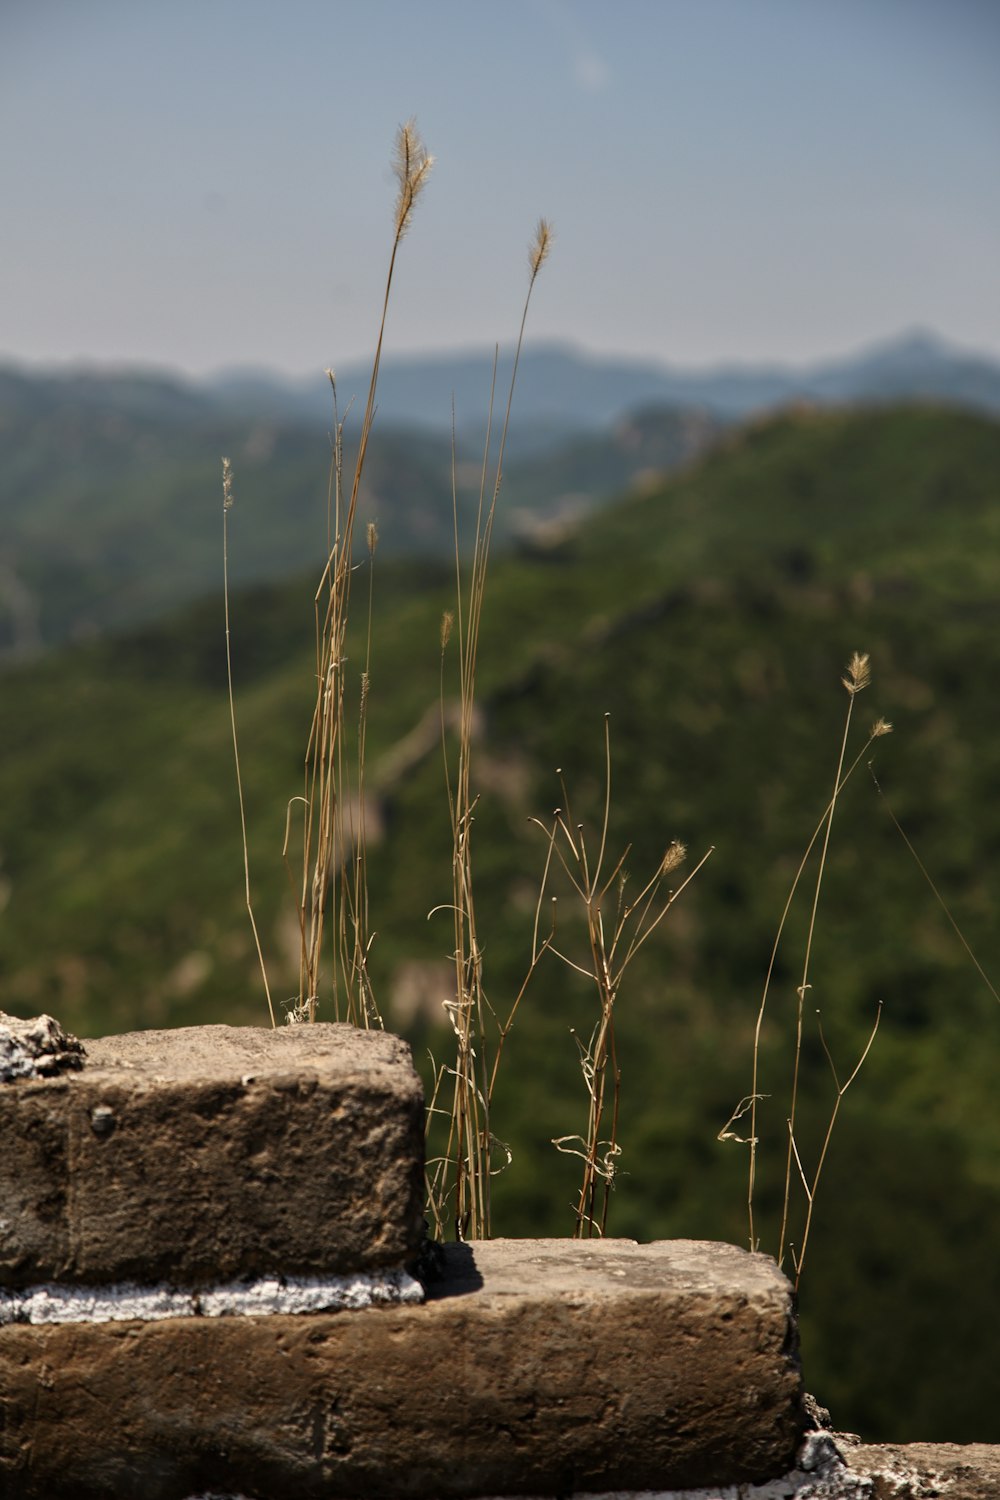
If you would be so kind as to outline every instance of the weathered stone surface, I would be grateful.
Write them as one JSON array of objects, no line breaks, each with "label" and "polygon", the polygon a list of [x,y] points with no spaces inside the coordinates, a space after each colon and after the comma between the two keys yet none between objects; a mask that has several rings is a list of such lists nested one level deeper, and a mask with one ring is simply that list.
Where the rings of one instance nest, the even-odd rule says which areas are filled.
[{"label": "weathered stone surface", "polygon": [[871,1479],[873,1500],[932,1500],[939,1496],[952,1500],[997,1500],[1000,1495],[1000,1447],[983,1444],[923,1444],[887,1445],[867,1444],[837,1434],[836,1443],[851,1473]]},{"label": "weathered stone surface", "polygon": [[0,1086],[0,1286],[21,1287],[54,1281],[95,1285],[126,1281],[194,1286],[275,1272],[291,1275],[335,1274],[401,1264],[416,1255],[422,1238],[423,1115],[421,1086],[405,1044],[388,1034],[319,1023],[275,1030],[216,1026],[138,1033],[87,1041],[84,1068],[48,1078],[19,1078]]},{"label": "weathered stone surface", "polygon": [[448,1248],[444,1273],[422,1306],[375,1308],[357,1313],[0,1329],[0,1491],[11,1500],[117,1496],[129,1500],[178,1500],[212,1491],[271,1500],[539,1495],[720,1485],[772,1477],[792,1468],[803,1424],[790,1286],[770,1260],[726,1246],[679,1241],[640,1247],[630,1242],[502,1241]]}]

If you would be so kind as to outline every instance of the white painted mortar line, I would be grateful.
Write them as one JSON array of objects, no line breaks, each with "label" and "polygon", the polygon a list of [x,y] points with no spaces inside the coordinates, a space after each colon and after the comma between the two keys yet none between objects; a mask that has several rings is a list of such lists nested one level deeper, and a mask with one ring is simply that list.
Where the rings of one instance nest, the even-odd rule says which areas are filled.
[{"label": "white painted mortar line", "polygon": [[137,1320],[147,1321],[182,1317],[261,1316],[363,1309],[370,1306],[422,1302],[425,1296],[419,1283],[401,1268],[376,1273],[321,1277],[269,1277],[218,1285],[197,1291],[183,1290],[164,1284],[149,1287],[126,1282],[105,1287],[80,1287],[50,1283],[21,1290],[0,1290],[0,1326],[10,1323],[74,1323]]}]

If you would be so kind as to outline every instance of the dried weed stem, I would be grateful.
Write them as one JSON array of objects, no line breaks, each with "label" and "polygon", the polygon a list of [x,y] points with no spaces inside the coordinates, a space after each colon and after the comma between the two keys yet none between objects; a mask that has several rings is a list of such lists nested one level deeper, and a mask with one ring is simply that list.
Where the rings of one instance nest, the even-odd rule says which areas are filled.
[{"label": "dried weed stem", "polygon": [[[586,1133],[558,1137],[551,1142],[560,1152],[578,1157],[583,1163],[581,1184],[574,1211],[574,1238],[604,1235],[621,1152],[618,1136],[621,1077],[615,1043],[615,1009],[623,979],[632,960],[660,925],[670,908],[713,852],[710,848],[680,885],[661,898],[662,881],[686,859],[685,847],[676,841],[670,845],[652,876],[633,899],[626,900],[628,846],[605,877],[605,870],[611,803],[610,715],[604,715],[605,783],[600,839],[596,857],[590,857],[584,824],[573,823],[565,781],[558,770],[564,804],[554,811],[550,828],[532,819],[547,835],[547,855],[541,890],[543,894],[555,857],[585,911],[588,955],[582,964],[555,945],[555,915],[548,946],[565,965],[594,984],[597,1000],[597,1017],[586,1043],[573,1031],[588,1101]],[[614,915],[605,921],[605,903],[614,890]]]},{"label": "dried weed stem", "polygon": [[[524,992],[524,985],[504,1023],[500,1023],[486,995],[474,897],[472,838],[478,796],[473,787],[472,774],[478,652],[489,559],[511,413],[528,312],[537,276],[550,250],[552,233],[547,221],[540,220],[529,251],[529,283],[524,302],[492,483],[489,478],[497,367],[495,354],[483,455],[473,549],[468,579],[463,576],[458,520],[455,448],[453,440],[452,487],[455,561],[456,610],[442,621],[442,730],[452,842],[452,902],[455,998],[447,1008],[455,1039],[455,1064],[446,1070],[453,1084],[448,1134],[444,1153],[433,1161],[429,1182],[431,1215],[439,1232],[450,1218],[457,1238],[487,1238],[491,1232],[491,1186],[494,1152],[498,1145],[491,1128],[491,1105],[496,1072],[490,1064],[491,1031],[497,1027],[501,1048]],[[459,665],[459,730],[456,768],[453,775],[448,764],[444,704],[444,652],[453,632],[457,638]],[[529,970],[529,979],[541,955],[534,953]]]},{"label": "dried weed stem", "polygon": [[272,1027],[276,1026],[276,1021],[265,962],[252,903],[246,819],[234,699],[231,647],[228,562],[228,521],[233,502],[233,474],[230,460],[226,456],[222,460],[223,482],[223,566],[227,689],[241,827],[245,888],[245,900],[262,977]]},{"label": "dried weed stem", "polygon": [[[758,1175],[759,1122],[757,1105],[768,1096],[760,1090],[762,1029],[778,954],[791,908],[812,852],[822,839],[805,944],[801,979],[796,991],[796,1022],[790,1108],[786,1123],[787,1137],[783,1197],[777,1257],[781,1265],[787,1249],[791,1253],[798,1283],[812,1224],[814,1201],[842,1099],[866,1059],[878,1028],[881,1007],[859,1061],[842,1087],[819,1020],[821,1042],[833,1074],[836,1088],[835,1101],[816,1169],[810,1181],[803,1167],[795,1133],[799,1105],[805,999],[811,988],[810,967],[822,885],[828,857],[833,821],[839,797],[874,741],[892,732],[892,725],[881,717],[872,725],[865,743],[845,769],[855,698],[871,681],[869,656],[854,652],[842,681],[848,700],[832,794],[802,856],[787,897],[773,944],[754,1030],[751,1091],[738,1105],[717,1138],[721,1141],[731,1140],[749,1146],[747,1202],[750,1250],[760,1249],[754,1202]],[[806,1194],[807,1210],[802,1244],[797,1254],[788,1237],[794,1165]],[[749,1134],[743,1137],[731,1128],[749,1113]]]},{"label": "dried weed stem", "polygon": [[394,212],[394,232],[376,346],[350,490],[346,494],[343,482],[343,423],[337,419],[335,378],[329,371],[334,403],[335,434],[328,508],[332,513],[327,561],[314,598],[317,694],[305,758],[302,833],[302,880],[297,904],[300,929],[300,974],[297,1016],[314,1021],[319,1003],[327,911],[332,890],[335,906],[332,981],[335,1016],[361,1026],[381,1025],[369,977],[368,958],[373,937],[369,925],[365,844],[366,829],[364,760],[370,673],[371,611],[371,576],[376,540],[373,528],[368,533],[369,573],[368,642],[360,692],[355,811],[345,747],[346,650],[357,508],[374,416],[380,363],[397,252],[433,164],[411,120],[397,134],[394,162],[398,188]]}]

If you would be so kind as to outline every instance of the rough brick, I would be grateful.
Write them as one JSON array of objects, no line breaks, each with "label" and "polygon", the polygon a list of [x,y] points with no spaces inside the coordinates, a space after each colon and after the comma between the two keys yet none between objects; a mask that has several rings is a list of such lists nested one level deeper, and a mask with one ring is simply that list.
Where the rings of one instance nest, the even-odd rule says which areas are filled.
[{"label": "rough brick", "polygon": [[94,1285],[125,1281],[193,1286],[277,1272],[291,1275],[336,1274],[403,1264],[418,1252],[422,1237],[423,1099],[406,1045],[393,1036],[330,1023],[274,1029],[215,1026],[138,1033],[87,1041],[83,1068],[46,1077],[18,1077],[0,1085],[0,1286],[21,1287],[52,1281]]},{"label": "rough brick", "polygon": [[127,1500],[176,1500],[210,1491],[286,1500],[547,1495],[721,1485],[773,1477],[792,1468],[803,1422],[791,1289],[771,1260],[722,1245],[678,1241],[639,1247],[631,1242],[502,1241],[448,1248],[443,1273],[423,1306],[373,1308],[357,1313],[0,1329],[0,1490],[12,1500],[117,1497]]},{"label": "rough brick", "polygon": [[851,1473],[872,1480],[872,1500],[927,1500],[931,1497],[947,1496],[947,1500],[996,1500],[1000,1495],[1000,1446],[981,1444],[961,1445],[945,1444],[872,1445],[859,1443],[857,1439],[838,1435],[836,1441]]}]

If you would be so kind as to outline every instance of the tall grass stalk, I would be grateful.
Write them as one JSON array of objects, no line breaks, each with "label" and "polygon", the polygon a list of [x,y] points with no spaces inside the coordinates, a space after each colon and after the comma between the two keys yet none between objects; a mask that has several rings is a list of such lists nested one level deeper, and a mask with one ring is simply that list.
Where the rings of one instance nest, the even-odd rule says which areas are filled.
[{"label": "tall grass stalk", "polygon": [[920,871],[968,957],[995,1000],[1000,1004],[1000,994],[975,954],[933,879],[892,809],[882,787],[870,764],[869,769],[879,799],[891,822]]},{"label": "tall grass stalk", "polygon": [[[347,639],[357,508],[374,416],[380,364],[396,257],[433,163],[411,120],[397,133],[394,168],[397,184],[392,245],[375,352],[350,488],[343,483],[343,427],[337,418],[335,382],[331,371],[335,416],[334,454],[331,469],[330,522],[327,560],[315,594],[316,698],[305,758],[301,832],[302,874],[297,900],[300,940],[299,995],[294,1017],[314,1021],[320,1001],[329,905],[334,900],[334,930],[330,963],[334,1016],[362,1026],[381,1023],[369,980],[368,959],[372,938],[369,927],[365,853],[364,756],[370,674],[371,594],[369,598],[369,641],[360,692],[355,810],[345,736]],[[375,535],[368,532],[369,565],[374,559]]]},{"label": "tall grass stalk", "polygon": [[816,1013],[822,1047],[832,1073],[835,1090],[835,1097],[817,1162],[811,1180],[807,1178],[789,1120],[789,1149],[794,1155],[796,1166],[807,1199],[807,1208],[801,1243],[796,1254],[795,1246],[789,1246],[795,1274],[795,1289],[799,1288],[811,1230],[816,1196],[841,1104],[846,1093],[858,1075],[866,1060],[877,1035],[882,1012],[882,1002],[879,1001],[873,1026],[858,1060],[849,1076],[842,1084],[823,1030],[820,1011]]},{"label": "tall grass stalk", "polygon": [[803,959],[802,977],[797,992],[796,1034],[790,1110],[787,1122],[788,1136],[782,1218],[778,1249],[778,1264],[783,1264],[789,1215],[792,1159],[795,1152],[795,1131],[798,1101],[805,997],[811,987],[809,981],[810,963],[819,903],[836,806],[839,797],[854,706],[857,695],[870,684],[870,668],[868,655],[854,652],[842,682],[848,694],[848,702],[833,790],[824,824],[822,846],[819,859]]},{"label": "tall grass stalk", "polygon": [[223,458],[223,569],[226,655],[228,700],[241,826],[245,887],[245,900],[264,986],[272,1028],[277,1024],[264,957],[252,904],[246,818],[240,762],[233,684],[230,621],[228,564],[228,529],[229,513],[233,504],[233,475],[230,458]]},{"label": "tall grass stalk", "polygon": [[[754,1031],[751,1092],[739,1104],[719,1135],[720,1141],[732,1140],[749,1146],[747,1205],[750,1250],[760,1249],[754,1202],[758,1171],[759,1125],[758,1106],[767,1096],[760,1091],[761,1064],[760,1053],[764,1019],[779,950],[796,893],[817,843],[822,840],[806,938],[801,979],[797,990],[796,1025],[790,1108],[786,1121],[787,1139],[781,1223],[778,1241],[778,1262],[783,1263],[787,1247],[799,1278],[812,1222],[814,1201],[841,1101],[867,1057],[877,1032],[882,1007],[859,1060],[844,1084],[840,1084],[838,1073],[827,1045],[819,1010],[817,1016],[822,1046],[834,1076],[835,1102],[816,1169],[810,1181],[803,1167],[795,1134],[804,1028],[805,997],[811,989],[810,966],[823,880],[828,855],[833,821],[839,797],[874,741],[892,732],[892,725],[880,717],[872,726],[866,740],[849,765],[845,765],[855,699],[871,682],[869,656],[854,652],[842,681],[848,700],[832,794],[802,856],[785,902],[772,948]],[[787,1241],[794,1165],[806,1194],[807,1210],[802,1244],[798,1251]],[[744,1137],[731,1128],[749,1114],[749,1135]]]},{"label": "tall grass stalk", "polygon": [[[491,1232],[491,1181],[496,1143],[490,1124],[494,1075],[489,1058],[494,1030],[505,1036],[513,1015],[501,1026],[486,994],[474,896],[472,837],[478,799],[472,775],[476,708],[476,680],[481,624],[493,530],[502,483],[504,457],[527,316],[536,280],[551,248],[552,230],[544,219],[539,221],[529,252],[529,278],[515,351],[495,466],[490,480],[490,462],[496,383],[495,357],[471,560],[467,578],[463,571],[453,444],[453,497],[456,609],[441,637],[443,689],[443,654],[454,630],[459,658],[459,724],[456,768],[451,774],[445,745],[446,780],[452,839],[452,913],[455,998],[448,1008],[455,1039],[455,1063],[446,1069],[452,1083],[447,1141],[443,1154],[433,1162],[429,1183],[431,1215],[439,1232],[450,1218],[458,1238],[487,1238]],[[442,729],[444,734],[444,700],[442,691]]]}]

